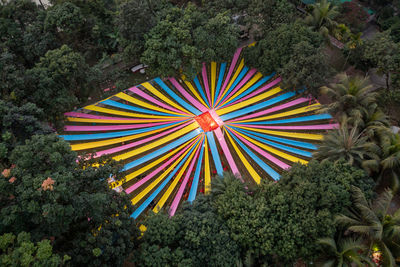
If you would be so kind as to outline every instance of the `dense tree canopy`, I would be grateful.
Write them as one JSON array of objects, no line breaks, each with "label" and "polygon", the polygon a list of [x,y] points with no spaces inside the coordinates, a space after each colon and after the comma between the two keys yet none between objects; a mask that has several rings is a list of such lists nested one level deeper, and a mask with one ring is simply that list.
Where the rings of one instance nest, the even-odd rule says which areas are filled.
[{"label": "dense tree canopy", "polygon": [[48,119],[54,121],[59,120],[62,113],[73,109],[78,102],[78,98],[86,96],[91,86],[90,82],[92,77],[91,70],[81,55],[65,45],[58,49],[48,51],[33,68],[27,71],[27,87],[21,92],[17,93],[17,98],[22,99],[26,99],[35,103],[44,111]]},{"label": "dense tree canopy", "polygon": [[167,265],[176,266],[180,265],[191,266],[234,266],[239,260],[239,249],[237,243],[233,241],[229,235],[229,230],[222,220],[219,218],[214,209],[210,198],[201,196],[191,205],[186,205],[180,213],[171,218],[165,213],[149,216],[145,222],[147,229],[140,241],[140,246],[134,257],[134,261],[140,266],[162,266]]},{"label": "dense tree canopy", "polygon": [[59,266],[63,263],[67,262],[69,256],[65,255],[62,259],[58,254],[53,254],[52,247],[49,240],[43,240],[39,242],[35,243],[31,241],[30,234],[25,232],[21,232],[16,236],[12,234],[8,233],[0,236],[0,250],[2,253],[0,256],[0,262],[2,266],[50,266],[54,267]]},{"label": "dense tree canopy", "polygon": [[1,129],[0,134],[0,168],[10,166],[9,158],[13,150],[16,146],[24,143],[26,139],[35,134],[43,134],[50,133],[51,129],[41,122],[45,117],[41,109],[37,108],[35,104],[31,103],[28,103],[19,107],[7,102],[0,100],[0,123]]},{"label": "dense tree canopy", "polygon": [[283,24],[272,31],[267,32],[264,38],[257,42],[255,46],[248,48],[245,52],[245,58],[248,64],[256,68],[265,74],[269,74],[275,71],[282,75],[283,82],[282,84],[285,89],[294,90],[301,90],[305,87],[311,92],[315,94],[317,89],[323,84],[330,71],[329,67],[325,63],[325,57],[320,46],[322,42],[321,36],[300,23],[293,23],[289,24]]},{"label": "dense tree canopy", "polygon": [[136,236],[136,227],[130,217],[132,210],[129,200],[124,195],[120,195],[108,188],[107,181],[108,176],[115,171],[108,164],[94,169],[89,162],[79,168],[76,162],[76,154],[71,151],[68,144],[55,135],[35,136],[24,145],[16,147],[12,153],[10,160],[13,165],[9,170],[3,173],[0,182],[1,200],[1,215],[0,228],[2,233],[17,233],[25,231],[30,233],[34,242],[45,238],[53,240],[53,247],[56,252],[69,255],[72,263],[79,265],[121,264],[124,259],[120,256],[126,255],[132,250]]},{"label": "dense tree canopy", "polygon": [[215,178],[211,195],[199,198],[191,205],[186,205],[175,217],[168,219],[167,215],[159,214],[148,217],[144,223],[148,227],[140,241],[139,249],[134,260],[139,266],[170,265],[186,264],[191,266],[212,265],[209,260],[230,265],[236,262],[249,263],[257,265],[295,262],[298,258],[311,259],[316,258],[318,247],[316,239],[327,236],[333,236],[335,229],[334,216],[351,206],[351,185],[362,187],[367,196],[371,197],[374,183],[364,172],[343,163],[334,164],[329,162],[321,163],[313,161],[307,166],[295,165],[290,172],[286,172],[278,183],[264,182],[259,188],[245,187],[236,177],[227,175],[222,178]]},{"label": "dense tree canopy", "polygon": [[193,5],[190,4],[185,8],[172,7],[165,11],[159,22],[156,24],[146,36],[145,49],[142,55],[141,59],[145,64],[149,65],[150,71],[161,76],[167,76],[178,75],[182,73],[189,77],[193,77],[201,68],[203,62],[212,61],[221,61],[229,59],[238,45],[237,36],[238,30],[236,26],[231,23],[231,18],[225,14],[218,14],[214,17],[210,17]]}]

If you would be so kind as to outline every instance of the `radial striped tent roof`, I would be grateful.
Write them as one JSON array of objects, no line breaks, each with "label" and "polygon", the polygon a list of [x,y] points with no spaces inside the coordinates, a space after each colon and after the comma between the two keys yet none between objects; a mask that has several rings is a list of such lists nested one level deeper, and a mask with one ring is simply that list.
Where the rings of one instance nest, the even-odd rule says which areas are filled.
[{"label": "radial striped tent roof", "polygon": [[186,200],[193,201],[199,193],[207,193],[210,189],[211,179],[216,175],[222,175],[224,171],[231,171],[241,180],[245,179],[258,184],[263,179],[279,179],[281,171],[288,168],[295,162],[307,163],[325,131],[334,128],[338,124],[331,123],[332,117],[328,114],[319,114],[315,112],[321,104],[310,98],[301,97],[292,92],[283,91],[279,87],[280,78],[273,74],[265,77],[255,69],[250,69],[245,66],[240,54],[242,49],[238,49],[230,63],[218,63],[204,64],[202,71],[192,82],[181,78],[155,79],[130,88],[95,104],[83,107],[77,111],[66,113],[67,121],[63,138],[70,142],[72,149],[79,152],[95,152],[95,158],[109,153],[114,159],[123,163],[124,181],[115,181],[110,184],[115,190],[124,191],[131,196],[132,202],[137,207],[132,217],[136,218],[146,210],[150,208],[157,212],[162,208],[169,207],[168,211],[172,216],[181,202]]}]

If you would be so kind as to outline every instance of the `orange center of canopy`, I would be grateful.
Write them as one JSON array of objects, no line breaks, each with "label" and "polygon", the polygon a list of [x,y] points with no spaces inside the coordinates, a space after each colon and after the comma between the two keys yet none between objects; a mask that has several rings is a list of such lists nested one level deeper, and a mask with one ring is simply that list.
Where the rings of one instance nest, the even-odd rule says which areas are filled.
[{"label": "orange center of canopy", "polygon": [[217,123],[209,112],[206,112],[196,117],[195,118],[196,121],[200,126],[203,130],[205,132],[212,131],[218,128],[219,127],[218,123]]}]

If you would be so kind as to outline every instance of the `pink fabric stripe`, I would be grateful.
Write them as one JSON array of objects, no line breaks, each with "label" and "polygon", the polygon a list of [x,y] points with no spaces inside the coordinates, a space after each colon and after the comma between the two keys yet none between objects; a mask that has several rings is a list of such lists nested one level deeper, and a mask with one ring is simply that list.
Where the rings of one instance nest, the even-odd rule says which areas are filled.
[{"label": "pink fabric stripe", "polygon": [[183,114],[190,116],[191,116],[190,114],[186,113],[172,107],[157,100],[136,87],[131,87],[133,88],[129,88],[130,91],[144,98],[153,103],[170,110],[178,113]]},{"label": "pink fabric stripe", "polygon": [[242,124],[238,124],[238,125],[246,127],[258,128],[267,129],[287,130],[323,130],[334,129],[339,127],[339,124],[335,123],[337,124],[314,125],[298,126],[266,126],[262,125]]},{"label": "pink fabric stripe", "polygon": [[129,148],[135,147],[135,146],[143,144],[161,137],[171,133],[180,129],[192,123],[191,121],[188,122],[183,124],[169,130],[150,137],[131,143],[121,146],[101,151],[96,152],[95,156],[93,157],[96,158],[102,156],[106,154],[111,154],[125,150]]},{"label": "pink fabric stripe", "polygon": [[255,69],[251,69],[247,74],[235,88],[225,97],[224,101],[218,104],[218,107],[222,105],[235,93],[241,88],[242,88],[245,83],[258,71]]},{"label": "pink fabric stripe", "polygon": [[239,102],[241,102],[254,96],[274,86],[280,82],[281,80],[281,78],[280,77],[275,80],[271,82],[263,87],[244,97],[224,106],[224,108],[235,104]]},{"label": "pink fabric stripe", "polygon": [[188,149],[197,139],[196,139],[189,144],[183,149],[178,153],[175,155],[165,163],[152,172],[142,179],[125,190],[126,193],[129,194],[138,188],[149,180],[153,177],[158,173],[168,166],[174,161]]},{"label": "pink fabric stripe", "polygon": [[210,91],[210,88],[209,87],[207,74],[206,65],[207,64],[203,63],[202,73],[204,86],[205,86],[206,95],[207,95],[210,107],[212,106]]},{"label": "pink fabric stripe", "polygon": [[187,100],[201,111],[205,113],[208,109],[194,98],[178,83],[174,77],[172,77],[168,79],[170,80],[170,81],[177,89]]},{"label": "pink fabric stripe", "polygon": [[310,99],[304,98],[299,98],[295,100],[289,102],[272,108],[262,111],[252,114],[237,118],[228,121],[231,122],[241,120],[249,119],[254,117],[258,117],[262,115],[264,115],[281,110],[307,101]]},{"label": "pink fabric stripe", "polygon": [[269,160],[283,169],[287,169],[291,167],[287,164],[281,161],[270,154],[261,149],[245,139],[239,135],[232,131],[232,133],[236,136],[242,141],[254,150]]},{"label": "pink fabric stripe", "polygon": [[65,115],[65,116],[81,118],[101,119],[112,120],[133,120],[150,121],[147,119],[138,119],[119,117],[101,116],[91,114],[75,112],[68,112],[63,114]]},{"label": "pink fabric stripe", "polygon": [[197,158],[201,149],[201,144],[197,149],[196,153],[190,164],[183,181],[172,203],[170,209],[169,213],[171,217],[172,216],[174,215],[182,197],[183,193],[189,179],[190,175],[192,171]]},{"label": "pink fabric stripe", "polygon": [[231,77],[233,71],[235,67],[239,57],[242,50],[242,48],[238,48],[235,53],[230,66],[228,73],[226,77],[223,85],[221,89],[217,98],[216,104],[220,99],[220,98],[226,87]]},{"label": "pink fabric stripe", "polygon": [[224,123],[216,113],[214,109],[210,109],[212,110],[209,110],[209,113],[212,117],[217,123],[220,126],[224,125]]},{"label": "pink fabric stripe", "polygon": [[217,128],[214,132],[216,135],[217,139],[218,139],[225,156],[229,164],[234,175],[239,177],[242,182],[243,182],[243,180],[232,156],[227,145],[221,130],[221,128]]},{"label": "pink fabric stripe", "polygon": [[98,126],[82,126],[68,125],[64,127],[64,131],[99,131],[118,130],[122,130],[140,128],[149,127],[171,123],[172,122],[169,121],[165,122],[153,123],[141,124],[137,124],[117,125],[112,125],[102,126],[104,125]]}]

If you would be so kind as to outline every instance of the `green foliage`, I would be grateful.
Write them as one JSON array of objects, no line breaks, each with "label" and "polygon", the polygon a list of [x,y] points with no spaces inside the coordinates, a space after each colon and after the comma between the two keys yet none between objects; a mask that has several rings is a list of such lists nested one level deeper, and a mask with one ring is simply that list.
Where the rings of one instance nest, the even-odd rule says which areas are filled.
[{"label": "green foliage", "polygon": [[399,134],[391,134],[382,139],[381,143],[382,151],[380,165],[380,174],[381,178],[385,178],[389,179],[392,188],[394,192],[397,192],[400,187],[400,175],[399,177],[400,169],[400,138]]},{"label": "green foliage", "polygon": [[328,65],[326,63],[326,57],[322,50],[322,48],[316,49],[308,42],[303,41],[293,46],[293,53],[290,59],[279,71],[279,73],[283,80],[281,84],[282,87],[292,90],[300,90],[307,87],[307,91],[314,96],[318,96],[318,90],[320,85],[324,84],[327,78],[333,73],[333,69]]},{"label": "green foliage", "polygon": [[[323,238],[318,240],[318,244],[321,244],[322,258],[318,261],[325,266],[351,266],[356,263],[359,266],[374,266],[370,258],[364,253],[368,251],[365,245],[361,239],[343,238],[339,237],[338,241],[332,238]],[[363,254],[359,253],[363,251]]]},{"label": "green foliage", "polygon": [[365,165],[368,160],[377,160],[379,148],[378,145],[370,141],[368,136],[363,134],[360,130],[357,125],[351,128],[349,126],[347,120],[342,120],[340,128],[331,131],[325,135],[322,143],[319,147],[317,151],[315,151],[313,155],[315,159],[323,161],[331,161],[336,162],[344,160],[353,166],[362,167],[366,167]]},{"label": "green foliage", "polygon": [[52,29],[60,34],[64,33],[68,35],[71,35],[82,29],[81,28],[85,22],[84,18],[80,10],[80,8],[69,2],[64,2],[64,3],[56,5],[48,9],[47,14],[45,21],[45,29]]},{"label": "green foliage", "polygon": [[19,65],[32,66],[39,57],[44,55],[47,50],[56,48],[59,42],[56,38],[55,32],[46,30],[44,28],[44,22],[46,15],[45,11],[41,10],[36,4],[28,0],[13,0],[1,5],[0,8],[0,30],[1,42],[4,47],[7,47],[8,52],[16,56],[14,64]]},{"label": "green foliage", "polygon": [[[186,8],[182,8],[172,7],[166,10],[158,22],[146,36],[145,49],[141,58],[142,62],[149,65],[149,69],[154,75],[168,76],[179,75],[182,73],[189,77],[193,77],[201,68],[203,62],[213,60],[222,61],[230,58],[234,51],[238,47],[237,36],[238,28],[230,23],[231,19],[225,14],[219,14],[214,17],[209,17],[193,5],[189,4]],[[218,39],[211,38],[218,35]]]},{"label": "green foliage", "polygon": [[249,4],[248,11],[248,15],[246,19],[252,24],[256,25],[255,29],[258,29],[255,34],[256,39],[260,39],[270,31],[275,29],[284,24],[290,24],[295,20],[296,16],[296,7],[292,4],[286,0],[270,0],[264,1],[258,0],[254,0]]},{"label": "green foliage", "polygon": [[368,77],[352,76],[342,73],[337,76],[339,82],[332,83],[328,86],[323,86],[320,93],[325,94],[331,98],[332,102],[326,105],[324,105],[323,112],[328,112],[340,116],[344,115],[348,117],[357,116],[359,117],[359,113],[367,110],[371,104],[372,104],[376,101],[377,93],[371,92],[370,93],[372,86]]},{"label": "green foliage", "polygon": [[334,29],[337,24],[335,20],[339,13],[338,7],[333,4],[327,0],[322,0],[311,5],[312,9],[312,13],[307,16],[304,21],[311,29],[315,31],[319,31],[322,35],[326,35]]},{"label": "green foliage", "polygon": [[1,129],[0,134],[0,167],[4,168],[10,166],[9,157],[11,152],[16,146],[24,143],[26,139],[35,134],[42,134],[49,133],[51,130],[39,121],[44,118],[43,112],[32,103],[28,103],[19,107],[0,99],[0,123]]},{"label": "green foliage", "polygon": [[130,218],[133,208],[125,194],[119,194],[108,188],[107,179],[111,173],[116,173],[117,169],[108,164],[102,164],[97,168],[92,167],[90,162],[80,168],[76,162],[76,154],[70,150],[69,144],[62,140],[56,135],[35,136],[24,145],[15,148],[9,160],[15,165],[10,174],[14,179],[0,177],[0,195],[1,211],[0,228],[2,232],[18,233],[22,231],[28,231],[32,236],[32,240],[36,241],[51,237],[54,241],[53,246],[58,253],[66,254],[71,256],[71,262],[75,265],[121,265],[127,255],[132,251],[137,233],[134,221]]},{"label": "green foliage", "polygon": [[[18,62],[15,55],[10,52],[7,48],[3,48],[0,55],[0,73],[2,74],[0,77],[0,91],[2,99],[9,99],[13,98],[13,94],[15,97],[15,91],[22,90],[24,87],[23,67]],[[2,47],[0,44],[0,50]]]},{"label": "green foliage", "polygon": [[57,121],[62,117],[62,113],[73,109],[78,102],[78,97],[83,99],[87,94],[91,87],[91,81],[92,75],[91,70],[82,56],[65,45],[60,48],[48,51],[35,66],[26,73],[28,77],[27,86],[24,91],[17,93],[17,97],[21,99],[25,99],[34,103],[44,111],[48,120]]},{"label": "green foliage", "polygon": [[199,196],[197,200],[191,205],[187,205],[178,214],[171,218],[164,214],[150,215],[145,222],[147,229],[140,241],[139,249],[135,253],[134,261],[140,266],[163,266],[167,265],[174,266],[232,266],[236,264],[239,256],[239,249],[237,245],[229,236],[228,230],[224,222],[219,219],[212,206],[211,199],[206,196]]},{"label": "green foliage", "polygon": [[355,64],[357,68],[366,71],[371,68],[377,68],[379,73],[384,74],[386,79],[386,88],[389,89],[391,85],[390,84],[390,77],[391,73],[396,73],[400,67],[400,44],[393,41],[388,31],[385,32],[377,33],[373,39],[365,41],[362,45],[357,48],[355,52],[351,58],[351,62]]},{"label": "green foliage", "polygon": [[282,75],[283,83],[282,81],[283,88],[291,90],[301,90],[306,86],[309,91],[313,93],[323,84],[330,71],[328,66],[324,63],[325,58],[320,47],[322,43],[321,36],[300,23],[293,23],[291,24],[283,24],[274,30],[267,32],[264,38],[256,43],[254,47],[247,48],[244,55],[246,61],[250,66],[255,67],[264,74],[268,74],[275,71]]},{"label": "green foliage", "polygon": [[389,214],[389,208],[393,198],[393,194],[388,190],[380,194],[379,197],[372,202],[368,202],[363,193],[359,188],[353,187],[353,204],[355,208],[349,211],[346,215],[342,214],[337,216],[336,221],[343,226],[349,231],[354,233],[369,243],[370,248],[375,247],[382,253],[384,266],[395,266],[395,258],[399,257],[399,246],[397,245],[400,235],[400,208],[393,215]]},{"label": "green foliage", "polygon": [[119,7],[119,12],[115,23],[118,28],[119,33],[123,39],[122,43],[125,46],[124,53],[130,60],[137,60],[143,51],[145,40],[145,35],[156,25],[157,21],[156,12],[160,11],[162,5],[158,1],[140,0],[131,0],[122,3]]},{"label": "green foliage", "polygon": [[215,196],[215,205],[218,213],[228,226],[232,239],[236,241],[242,249],[242,255],[254,255],[257,262],[268,262],[273,265],[272,258],[281,263],[292,263],[299,258],[308,259],[315,257],[317,247],[314,243],[318,238],[333,234],[335,230],[333,219],[335,213],[343,211],[344,207],[350,206],[350,185],[355,184],[362,184],[370,195],[373,182],[364,172],[341,163],[335,164],[329,162],[321,163],[311,161],[307,166],[299,165],[294,165],[289,172],[285,172],[278,184],[264,182],[259,189],[251,193],[246,191],[240,181],[227,183],[224,193]]},{"label": "green foliage", "polygon": [[[53,0],[53,6],[48,10],[52,12],[50,21],[61,25],[65,22],[70,22],[64,25],[70,29],[61,29],[64,31],[59,33],[61,39],[69,46],[81,52],[86,58],[95,59],[100,59],[103,53],[110,53],[116,51],[118,42],[117,30],[114,25],[114,14],[116,10],[116,1],[112,1],[94,0],[90,1],[70,0]],[[74,30],[73,25],[77,26]],[[67,13],[70,9],[70,14]]]},{"label": "green foliage", "polygon": [[25,232],[20,232],[17,237],[10,233],[3,234],[0,238],[0,251],[2,252],[0,256],[0,262],[2,266],[59,266],[69,258],[64,256],[65,261],[61,259],[59,255],[53,253],[53,249],[50,240],[46,239],[36,243],[32,242],[31,239],[30,234]]}]

